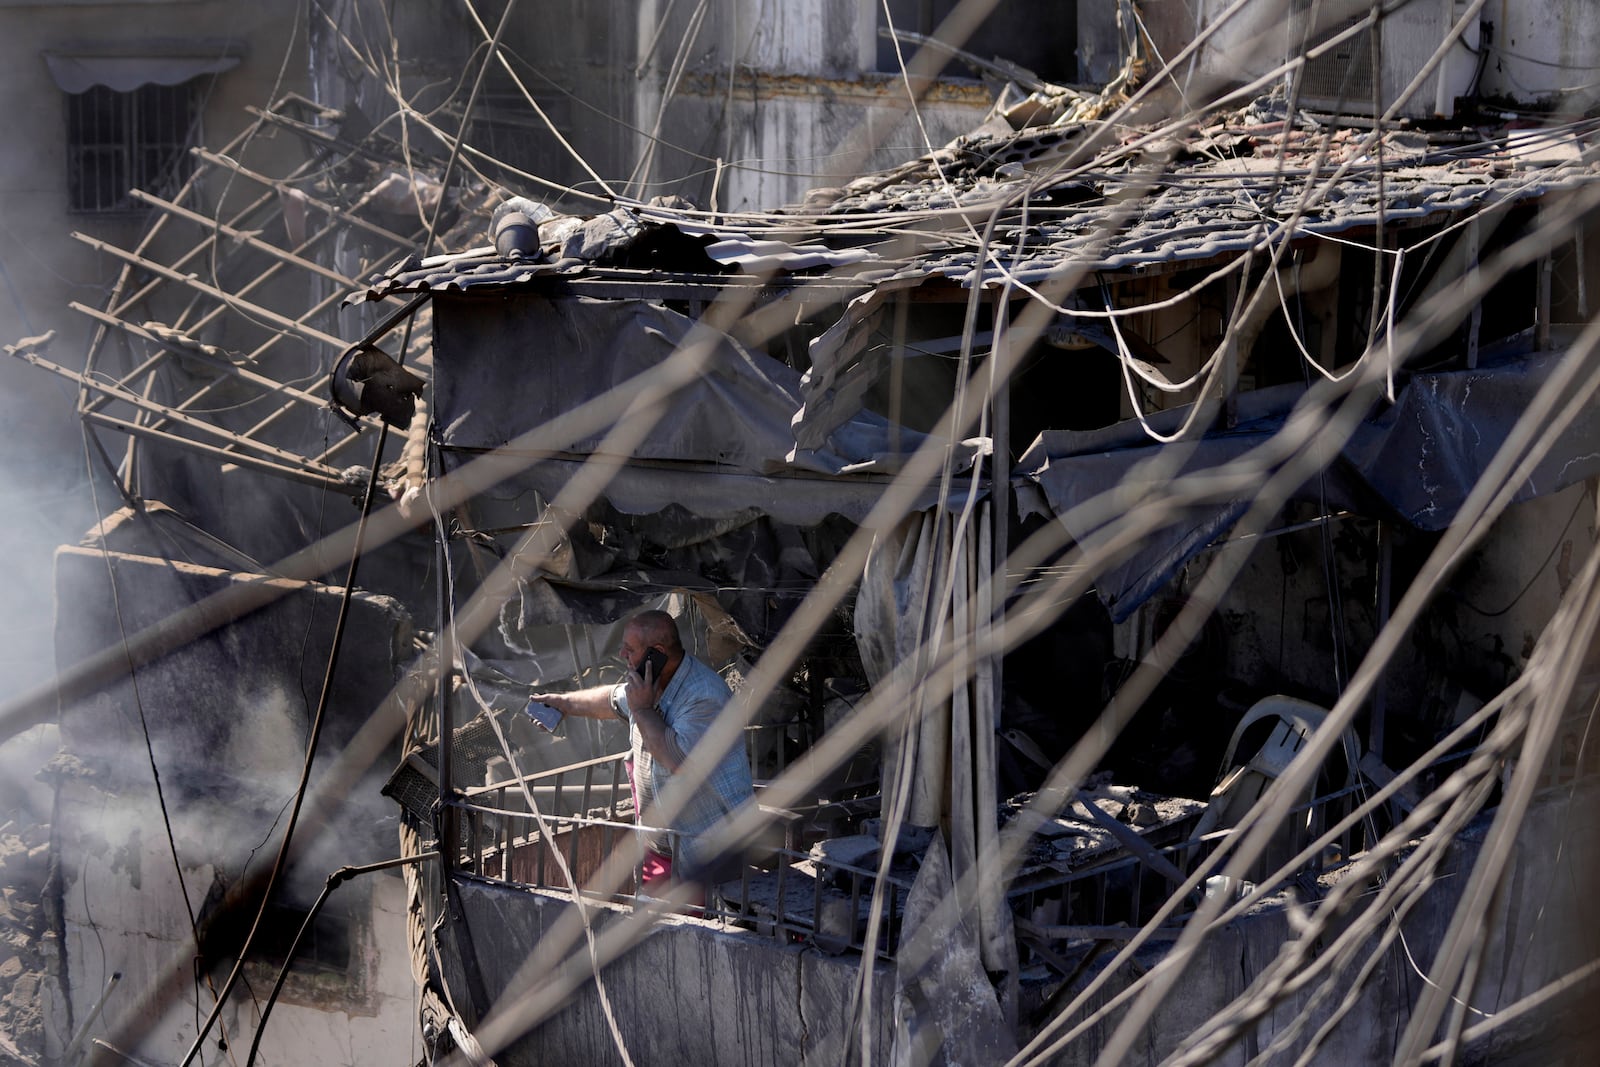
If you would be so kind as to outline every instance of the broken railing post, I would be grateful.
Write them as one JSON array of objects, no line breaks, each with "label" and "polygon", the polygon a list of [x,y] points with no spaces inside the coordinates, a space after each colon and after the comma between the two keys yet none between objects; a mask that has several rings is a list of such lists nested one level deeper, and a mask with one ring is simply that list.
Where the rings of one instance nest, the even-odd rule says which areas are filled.
[{"label": "broken railing post", "polygon": [[1220,391],[1223,407],[1225,428],[1232,429],[1238,424],[1237,395],[1240,372],[1239,329],[1238,313],[1241,286],[1237,278],[1230,275],[1225,286],[1225,300],[1232,311],[1233,319],[1226,325],[1221,360]]},{"label": "broken railing post", "polygon": [[[442,868],[447,877],[459,860],[457,836],[457,815],[452,803],[454,792],[452,769],[452,718],[450,712],[450,699],[455,662],[453,604],[453,596],[448,571],[449,560],[448,531],[437,524],[435,531],[438,624],[437,630],[440,653],[440,667],[437,680],[436,697],[438,724],[439,848],[442,858]],[[435,450],[434,459],[437,465],[439,455]]]},{"label": "broken railing post", "polygon": [[[1464,239],[1467,244],[1467,285],[1474,290],[1479,283],[1480,265],[1479,261],[1481,237],[1479,219],[1475,214],[1467,225]],[[1474,301],[1470,312],[1466,345],[1465,366],[1469,369],[1477,367],[1479,343],[1482,319],[1482,301]]]}]

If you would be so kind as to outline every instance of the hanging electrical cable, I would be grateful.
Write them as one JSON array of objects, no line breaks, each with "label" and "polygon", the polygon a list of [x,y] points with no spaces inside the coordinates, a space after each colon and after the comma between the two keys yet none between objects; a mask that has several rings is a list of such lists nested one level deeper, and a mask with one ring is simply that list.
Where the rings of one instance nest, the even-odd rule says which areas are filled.
[{"label": "hanging electrical cable", "polygon": [[[499,46],[497,33],[490,45],[491,53],[510,77],[522,95],[524,100],[544,124],[561,146],[590,177],[608,197],[614,197],[615,192],[611,187],[573,146],[564,134],[549,117],[511,65],[509,58]],[[466,0],[465,8],[475,25],[486,39],[490,37],[489,30],[480,17],[471,0]]]},{"label": "hanging electrical cable", "polygon": [[438,859],[439,852],[430,851],[362,865],[341,867],[328,875],[323,888],[306,915],[287,949],[270,993],[261,1010],[246,1062],[246,1067],[251,1067],[255,1064],[267,1023],[305,937],[314,926],[323,906],[334,890],[347,881],[358,876]]},{"label": "hanging electrical cable", "polygon": [[[1105,314],[1112,318],[1114,324],[1117,317],[1111,314],[1111,309],[1107,308]],[[591,944],[591,960],[594,955],[594,948]],[[458,148],[461,144],[463,139],[458,138],[457,142]],[[1279,295],[1281,301],[1282,298],[1282,293],[1280,288]],[[1277,273],[1276,271],[1272,271],[1272,272],[1276,278]],[[1391,337],[1393,334],[1393,330],[1391,330]],[[471,150],[469,148],[465,150]]]},{"label": "hanging electrical cable", "polygon": [[[364,536],[376,490],[389,428],[386,422],[380,428],[363,495],[351,557],[330,641],[330,652],[292,806],[273,867],[267,877],[254,920],[214,1006],[178,1067],[185,1067],[193,1061],[238,979],[258,935],[280,878],[286,868],[295,829],[301,811],[325,720],[358,570],[365,549]],[[492,54],[516,6],[516,0],[509,1],[477,76],[463,114],[461,130],[441,181],[441,195],[429,224],[424,255],[429,253],[446,197],[450,177]],[[403,360],[413,320],[408,318],[400,356]]]},{"label": "hanging electrical cable", "polygon": [[[184,905],[190,933],[197,947],[201,941],[197,915],[191,899],[181,860],[138,681],[138,673],[130,660],[128,676],[170,856]],[[88,469],[88,483],[98,527],[104,523],[95,482],[91,451],[101,459],[107,474],[122,496],[127,507],[136,512],[140,512],[141,504],[122,482],[89,424],[85,421],[81,426]],[[106,577],[122,646],[126,649],[127,637],[117,579],[106,534],[102,531],[97,539],[106,571]],[[204,978],[216,1005],[222,1001],[209,974]],[[231,1044],[224,1040],[223,1045],[229,1060],[233,1060]],[[197,989],[196,1004],[198,1010],[199,997]]]}]

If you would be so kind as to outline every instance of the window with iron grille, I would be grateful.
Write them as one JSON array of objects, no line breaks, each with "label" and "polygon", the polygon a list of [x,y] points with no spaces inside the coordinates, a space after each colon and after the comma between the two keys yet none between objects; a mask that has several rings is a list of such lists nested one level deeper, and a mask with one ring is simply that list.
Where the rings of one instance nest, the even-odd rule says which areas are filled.
[{"label": "window with iron grille", "polygon": [[67,149],[69,210],[80,213],[126,213],[140,210],[127,191],[135,187],[161,195],[170,195],[189,175],[192,165],[189,147],[196,142],[197,101],[193,82],[170,86],[149,83],[126,93],[95,85],[84,92],[67,94]]}]

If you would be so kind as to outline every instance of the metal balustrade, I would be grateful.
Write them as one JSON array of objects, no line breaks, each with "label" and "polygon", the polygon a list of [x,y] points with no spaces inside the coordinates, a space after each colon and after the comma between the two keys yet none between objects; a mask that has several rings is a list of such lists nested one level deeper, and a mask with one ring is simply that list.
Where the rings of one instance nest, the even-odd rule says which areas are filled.
[{"label": "metal balustrade", "polygon": [[[528,775],[524,783],[544,814],[545,834],[523,800],[523,784],[513,779],[464,791],[453,807],[461,821],[459,867],[478,877],[557,892],[571,891],[555,857],[560,854],[580,892],[593,899],[640,907],[650,902],[642,892],[638,869],[615,891],[603,895],[586,888],[614,849],[643,833],[671,836],[671,832],[637,825],[622,754]],[[862,951],[872,907],[881,910],[875,954],[892,959],[915,869],[898,864],[881,883],[876,869],[823,858],[798,847],[799,815],[772,810],[784,842],[769,842],[745,857],[738,875],[712,887],[703,906],[684,910],[783,941],[804,941],[830,952]],[[1176,888],[1175,874],[1193,871],[1231,834],[1226,829],[1192,839],[1179,826],[1180,841],[1145,853],[1117,851],[1078,870],[1041,866],[1015,879],[1005,892],[1023,941],[1036,957],[1059,964],[1059,953],[1070,940],[1125,940],[1151,919]],[[1258,879],[1297,853],[1353,809],[1364,787],[1352,786],[1296,808],[1276,848],[1249,872]],[[1302,866],[1297,878],[1308,886],[1323,870],[1342,864],[1371,845],[1378,829],[1370,819],[1352,824]],[[1178,925],[1206,891],[1240,892],[1241,886],[1201,885],[1170,922]]]}]

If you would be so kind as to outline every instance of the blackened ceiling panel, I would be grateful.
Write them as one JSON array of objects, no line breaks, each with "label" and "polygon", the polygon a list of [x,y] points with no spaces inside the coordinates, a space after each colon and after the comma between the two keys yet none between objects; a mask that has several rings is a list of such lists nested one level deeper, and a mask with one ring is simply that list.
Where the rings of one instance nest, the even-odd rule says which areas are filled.
[{"label": "blackened ceiling panel", "polygon": [[[435,380],[436,425],[445,450],[480,451],[501,448],[528,455],[530,467],[520,481],[552,499],[587,456],[604,456],[617,466],[605,497],[622,512],[650,515],[676,502],[698,516],[764,513],[785,522],[811,526],[834,513],[860,522],[906,456],[927,438],[909,430],[898,434],[900,452],[891,452],[888,422],[866,411],[844,420],[817,450],[799,449],[790,424],[801,405],[798,372],[656,302],[520,295],[505,298],[439,301]],[[966,470],[977,445],[959,447],[958,468]],[[587,411],[581,426],[557,432]],[[929,507],[937,497],[931,483],[924,496]]]}]

